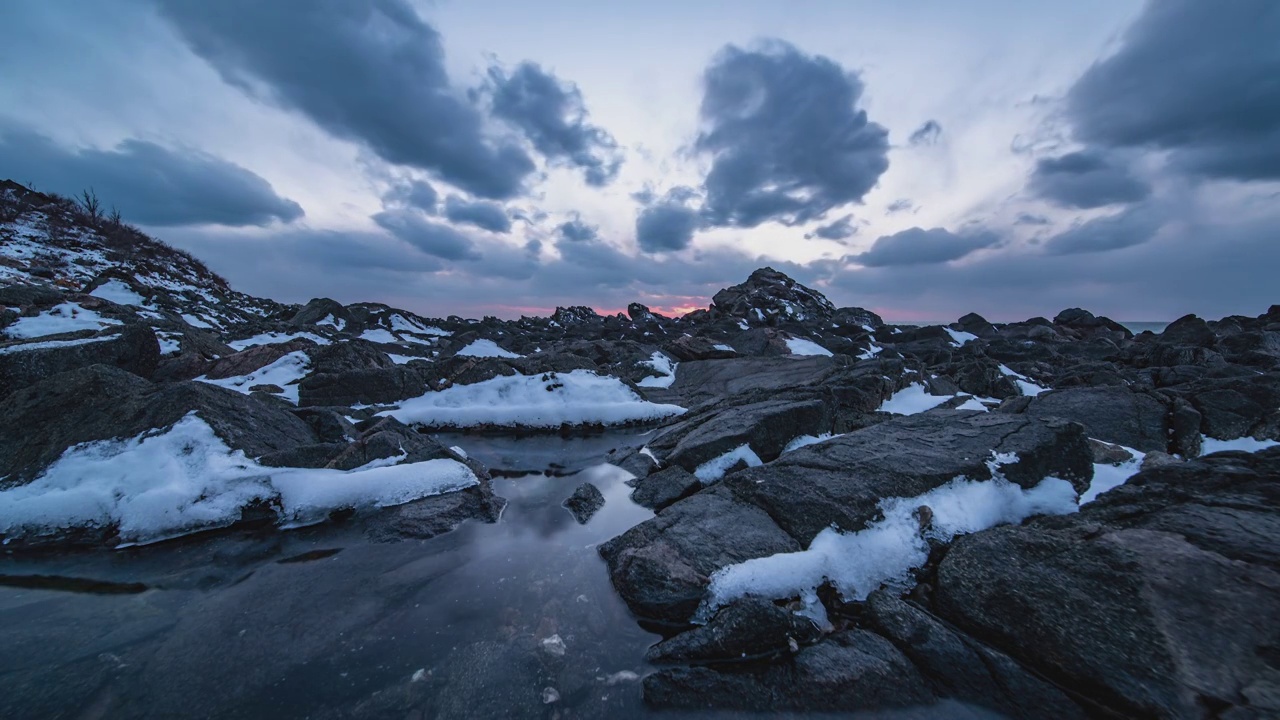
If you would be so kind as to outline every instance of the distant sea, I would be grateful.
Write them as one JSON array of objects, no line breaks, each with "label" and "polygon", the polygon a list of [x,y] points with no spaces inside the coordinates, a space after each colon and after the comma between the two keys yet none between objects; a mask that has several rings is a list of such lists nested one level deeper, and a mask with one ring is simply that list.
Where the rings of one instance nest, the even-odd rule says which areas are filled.
[{"label": "distant sea", "polygon": [[[1162,332],[1171,323],[1168,321],[1117,321],[1132,332],[1138,334],[1144,331],[1150,331],[1157,334]],[[886,320],[885,322],[892,325],[917,326],[945,325],[949,325],[951,321],[896,321]]]}]

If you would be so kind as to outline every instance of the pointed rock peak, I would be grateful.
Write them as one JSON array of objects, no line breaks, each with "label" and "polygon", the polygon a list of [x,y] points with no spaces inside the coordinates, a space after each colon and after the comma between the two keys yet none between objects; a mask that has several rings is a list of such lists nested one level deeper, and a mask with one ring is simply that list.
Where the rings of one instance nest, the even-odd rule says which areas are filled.
[{"label": "pointed rock peak", "polygon": [[627,313],[632,321],[637,322],[649,322],[666,320],[667,318],[652,312],[647,306],[640,303],[633,302],[628,305]]},{"label": "pointed rock peak", "polygon": [[758,322],[767,322],[774,318],[779,321],[827,320],[835,311],[835,307],[823,294],[799,283],[785,274],[765,266],[753,272],[746,282],[720,291],[713,298],[712,309],[720,315]]}]

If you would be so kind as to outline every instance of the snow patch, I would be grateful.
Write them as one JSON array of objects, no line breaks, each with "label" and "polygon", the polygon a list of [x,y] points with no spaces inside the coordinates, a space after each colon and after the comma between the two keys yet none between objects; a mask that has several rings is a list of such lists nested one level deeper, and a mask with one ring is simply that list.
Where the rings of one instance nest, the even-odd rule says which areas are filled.
[{"label": "snow patch", "polygon": [[1094,501],[1098,496],[1127,482],[1131,477],[1139,472],[1146,453],[1128,447],[1120,446],[1134,457],[1117,465],[1099,463],[1093,465],[1094,469],[1093,478],[1089,487],[1081,497],[1079,502],[1081,506]]},{"label": "snow patch", "polygon": [[405,332],[411,332],[442,337],[452,336],[451,332],[432,326],[427,326],[398,314],[392,314],[390,318],[391,329],[396,331]]},{"label": "snow patch", "polygon": [[1202,436],[1202,455],[1231,450],[1250,452],[1256,452],[1271,447],[1278,446],[1280,442],[1268,439],[1260,440],[1250,437],[1244,437],[1231,440],[1220,440],[1206,436]]},{"label": "snow patch", "polygon": [[86,330],[97,330],[116,325],[122,325],[120,321],[103,317],[94,311],[86,309],[74,303],[64,302],[33,317],[23,317],[6,327],[3,332],[13,338],[25,339]]},{"label": "snow patch", "polygon": [[656,376],[649,376],[642,379],[636,384],[641,387],[662,388],[668,388],[674,383],[677,364],[661,352],[654,352],[649,360],[642,361],[638,364],[647,366],[660,374]]},{"label": "snow patch", "polygon": [[1028,378],[1012,370],[1001,363],[999,367],[1001,373],[1006,376],[1014,378],[1021,391],[1023,396],[1033,397],[1047,391],[1047,389],[1033,382]]},{"label": "snow patch", "polygon": [[920,384],[912,384],[897,392],[882,404],[879,411],[902,415],[913,415],[929,410],[949,400],[951,396],[936,396],[928,394],[924,385]]},{"label": "snow patch", "polygon": [[762,461],[752,449],[749,444],[744,444],[698,466],[693,474],[704,484],[710,484],[721,479],[729,469],[740,461],[745,462],[748,467],[755,467],[763,465]]},{"label": "snow patch", "polygon": [[107,336],[67,340],[47,341],[21,344],[0,348],[0,355],[9,354],[31,350],[49,349],[70,347],[114,340],[118,338],[118,335],[109,335]]},{"label": "snow patch", "polygon": [[491,340],[485,339],[477,339],[456,353],[457,356],[478,357],[513,358],[518,358],[522,357],[521,355],[505,350]]},{"label": "snow patch", "polygon": [[437,427],[466,427],[480,425],[547,428],[591,423],[616,424],[654,420],[685,413],[685,409],[675,405],[651,403],[643,400],[617,378],[598,375],[588,370],[575,370],[568,373],[506,376],[466,385],[457,385],[402,402],[398,408],[379,413],[405,422]]},{"label": "snow patch", "polygon": [[290,333],[266,332],[249,338],[228,342],[228,346],[238,351],[244,350],[249,347],[287,342],[297,339],[305,339],[310,340],[320,345],[329,345],[331,341],[319,335],[307,332]]},{"label": "snow patch", "polygon": [[390,506],[478,484],[475,475],[464,465],[448,458],[404,465],[372,464],[350,471],[264,467],[228,447],[205,422],[192,412],[163,432],[152,431],[130,439],[90,442],[70,448],[30,484],[0,491],[0,533],[13,538],[71,529],[115,526],[125,545],[153,542],[205,529],[229,526],[240,518],[241,509],[256,501],[279,503],[281,525],[287,528],[323,521],[333,509]]},{"label": "snow patch", "polygon": [[818,436],[808,435],[804,435],[798,436],[790,441],[783,449],[783,453],[791,452],[805,447],[823,442],[837,436],[830,433],[824,433]]},{"label": "snow patch", "polygon": [[857,355],[857,358],[861,360],[868,360],[873,358],[883,351],[883,347],[878,346],[873,343],[869,343],[869,346],[867,350]]},{"label": "snow patch", "polygon": [[304,351],[295,351],[284,356],[272,363],[245,375],[219,379],[208,379],[205,375],[194,379],[198,381],[220,386],[246,394],[251,392],[250,388],[257,385],[267,384],[280,386],[285,391],[280,395],[297,404],[299,400],[297,381],[302,379],[307,373],[310,359]]},{"label": "snow patch", "polygon": [[381,328],[366,329],[360,336],[360,338],[371,342],[389,344],[397,344],[401,342],[399,338],[391,334],[388,330]]},{"label": "snow patch", "polygon": [[810,340],[802,338],[788,338],[786,341],[787,347],[792,355],[815,356],[833,356],[832,352],[825,348]]},{"label": "snow patch", "polygon": [[113,278],[104,283],[90,293],[90,295],[121,305],[143,306],[145,301],[141,295],[131,289],[129,285],[118,279]]},{"label": "snow patch", "polygon": [[962,331],[957,331],[945,326],[943,328],[952,339],[957,346],[961,346],[971,341],[978,340],[977,336],[971,333]]}]

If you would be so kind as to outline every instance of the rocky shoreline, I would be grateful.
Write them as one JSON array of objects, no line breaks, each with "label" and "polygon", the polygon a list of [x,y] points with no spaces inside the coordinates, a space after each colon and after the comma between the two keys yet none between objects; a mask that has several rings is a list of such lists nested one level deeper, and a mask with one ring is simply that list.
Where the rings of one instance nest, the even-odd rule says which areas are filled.
[{"label": "rocky shoreline", "polygon": [[[139,235],[85,223],[62,201],[7,182],[1,190],[20,211],[0,227],[0,398],[0,534],[6,555],[111,547],[255,523],[282,527],[352,521],[378,542],[433,537],[469,519],[496,523],[504,506],[484,465],[432,439],[428,432],[576,433],[627,425],[653,426],[643,447],[616,448],[607,459],[634,475],[632,499],[658,513],[598,547],[614,587],[638,621],[666,637],[648,653],[658,670],[643,679],[644,699],[655,708],[844,712],[911,706],[952,698],[1016,717],[1275,717],[1280,706],[1280,305],[1257,317],[1181,318],[1159,333],[1138,333],[1081,309],[1000,325],[970,313],[949,326],[895,326],[860,308],[836,308],[820,293],[766,267],[715,295],[708,309],[669,319],[634,303],[625,315],[603,316],[586,307],[561,308],[548,318],[428,318],[382,305],[319,300],[292,306],[237,293],[195,260]],[[584,524],[604,499],[585,484],[567,505]]]}]

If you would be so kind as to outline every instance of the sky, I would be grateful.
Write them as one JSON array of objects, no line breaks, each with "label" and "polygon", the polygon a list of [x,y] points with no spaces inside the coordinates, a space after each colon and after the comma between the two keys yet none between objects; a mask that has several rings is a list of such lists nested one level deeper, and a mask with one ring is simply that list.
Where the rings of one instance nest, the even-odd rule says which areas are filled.
[{"label": "sky", "polygon": [[195,254],[243,291],[293,303],[316,297],[384,302],[432,316],[549,314],[556,306],[587,305],[613,313],[636,301],[671,315],[706,306],[714,293],[767,264],[823,292],[837,305],[869,308],[890,319],[950,321],[972,310],[1002,322],[1078,307],[1129,321],[1262,313],[1275,302],[1280,255],[1280,4],[1270,0],[1140,0],[855,2],[848,0],[587,2],[583,0],[220,0],[15,0],[0,7],[0,176],[69,195],[88,188],[148,233]]}]

